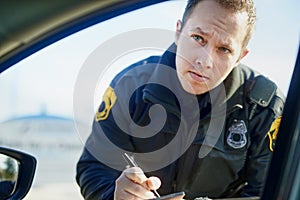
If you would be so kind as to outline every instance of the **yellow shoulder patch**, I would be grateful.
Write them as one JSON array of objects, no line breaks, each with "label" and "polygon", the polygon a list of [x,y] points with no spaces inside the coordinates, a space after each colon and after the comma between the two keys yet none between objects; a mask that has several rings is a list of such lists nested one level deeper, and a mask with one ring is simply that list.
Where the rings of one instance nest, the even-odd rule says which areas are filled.
[{"label": "yellow shoulder patch", "polygon": [[105,92],[103,96],[102,102],[95,116],[95,120],[98,122],[98,121],[107,119],[111,109],[115,103],[117,99],[117,97],[115,93],[113,88],[109,86]]},{"label": "yellow shoulder patch", "polygon": [[281,121],[282,116],[279,116],[272,124],[270,130],[268,131],[269,143],[269,147],[272,152],[274,149],[275,144],[275,140],[276,140],[279,129],[279,128]]}]

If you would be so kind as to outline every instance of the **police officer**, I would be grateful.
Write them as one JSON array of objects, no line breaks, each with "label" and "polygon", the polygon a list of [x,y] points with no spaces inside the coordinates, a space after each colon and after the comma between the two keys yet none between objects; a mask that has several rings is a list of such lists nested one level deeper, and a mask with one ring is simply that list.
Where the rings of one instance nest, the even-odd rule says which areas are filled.
[{"label": "police officer", "polygon": [[[76,178],[85,199],[150,199],[155,197],[154,189],[161,194],[167,194],[184,190],[187,199],[205,196],[213,198],[241,196],[258,196],[261,192],[272,153],[283,107],[284,99],[274,83],[239,62],[248,54],[247,46],[255,25],[255,9],[252,0],[189,0],[182,21],[178,20],[176,27],[175,43],[170,46],[162,56],[153,56],[132,65],[116,76],[105,93],[94,120],[92,132],[87,141],[81,157],[77,165],[77,174]],[[126,164],[122,157],[124,151],[134,156],[140,167],[132,167],[124,168]]]}]

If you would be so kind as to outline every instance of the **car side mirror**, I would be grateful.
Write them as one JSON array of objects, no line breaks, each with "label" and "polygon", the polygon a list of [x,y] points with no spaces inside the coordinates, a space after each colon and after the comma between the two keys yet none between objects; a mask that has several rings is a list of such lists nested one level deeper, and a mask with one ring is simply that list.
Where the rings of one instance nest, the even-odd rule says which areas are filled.
[{"label": "car side mirror", "polygon": [[30,189],[32,184],[35,172],[37,160],[33,156],[23,152],[3,147],[0,147],[0,199],[8,199],[10,200],[23,199],[26,195]]}]

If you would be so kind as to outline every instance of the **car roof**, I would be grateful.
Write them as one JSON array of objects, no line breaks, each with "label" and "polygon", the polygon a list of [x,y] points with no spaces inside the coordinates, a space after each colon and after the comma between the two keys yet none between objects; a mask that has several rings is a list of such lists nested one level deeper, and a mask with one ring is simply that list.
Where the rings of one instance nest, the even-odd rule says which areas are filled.
[{"label": "car roof", "polygon": [[12,0],[8,1],[1,1],[0,6],[0,17],[1,21],[0,26],[0,73],[6,69],[24,58],[46,46],[54,42],[80,30],[102,21],[132,10],[134,10],[149,5],[161,2],[164,0],[148,0],[144,1],[136,0],[128,0],[124,1],[116,0],[87,1],[77,0],[48,0],[44,1],[30,0],[25,1]]}]

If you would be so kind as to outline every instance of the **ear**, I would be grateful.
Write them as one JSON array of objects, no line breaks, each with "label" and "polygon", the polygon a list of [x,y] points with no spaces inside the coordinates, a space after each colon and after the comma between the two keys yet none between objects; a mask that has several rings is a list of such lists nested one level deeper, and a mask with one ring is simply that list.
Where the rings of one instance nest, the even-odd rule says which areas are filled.
[{"label": "ear", "polygon": [[181,20],[177,20],[176,27],[175,40],[175,44],[178,45],[178,41],[180,36],[182,23]]},{"label": "ear", "polygon": [[241,54],[238,60],[237,59],[237,64],[249,53],[249,49],[248,48],[244,48],[244,49]]}]

